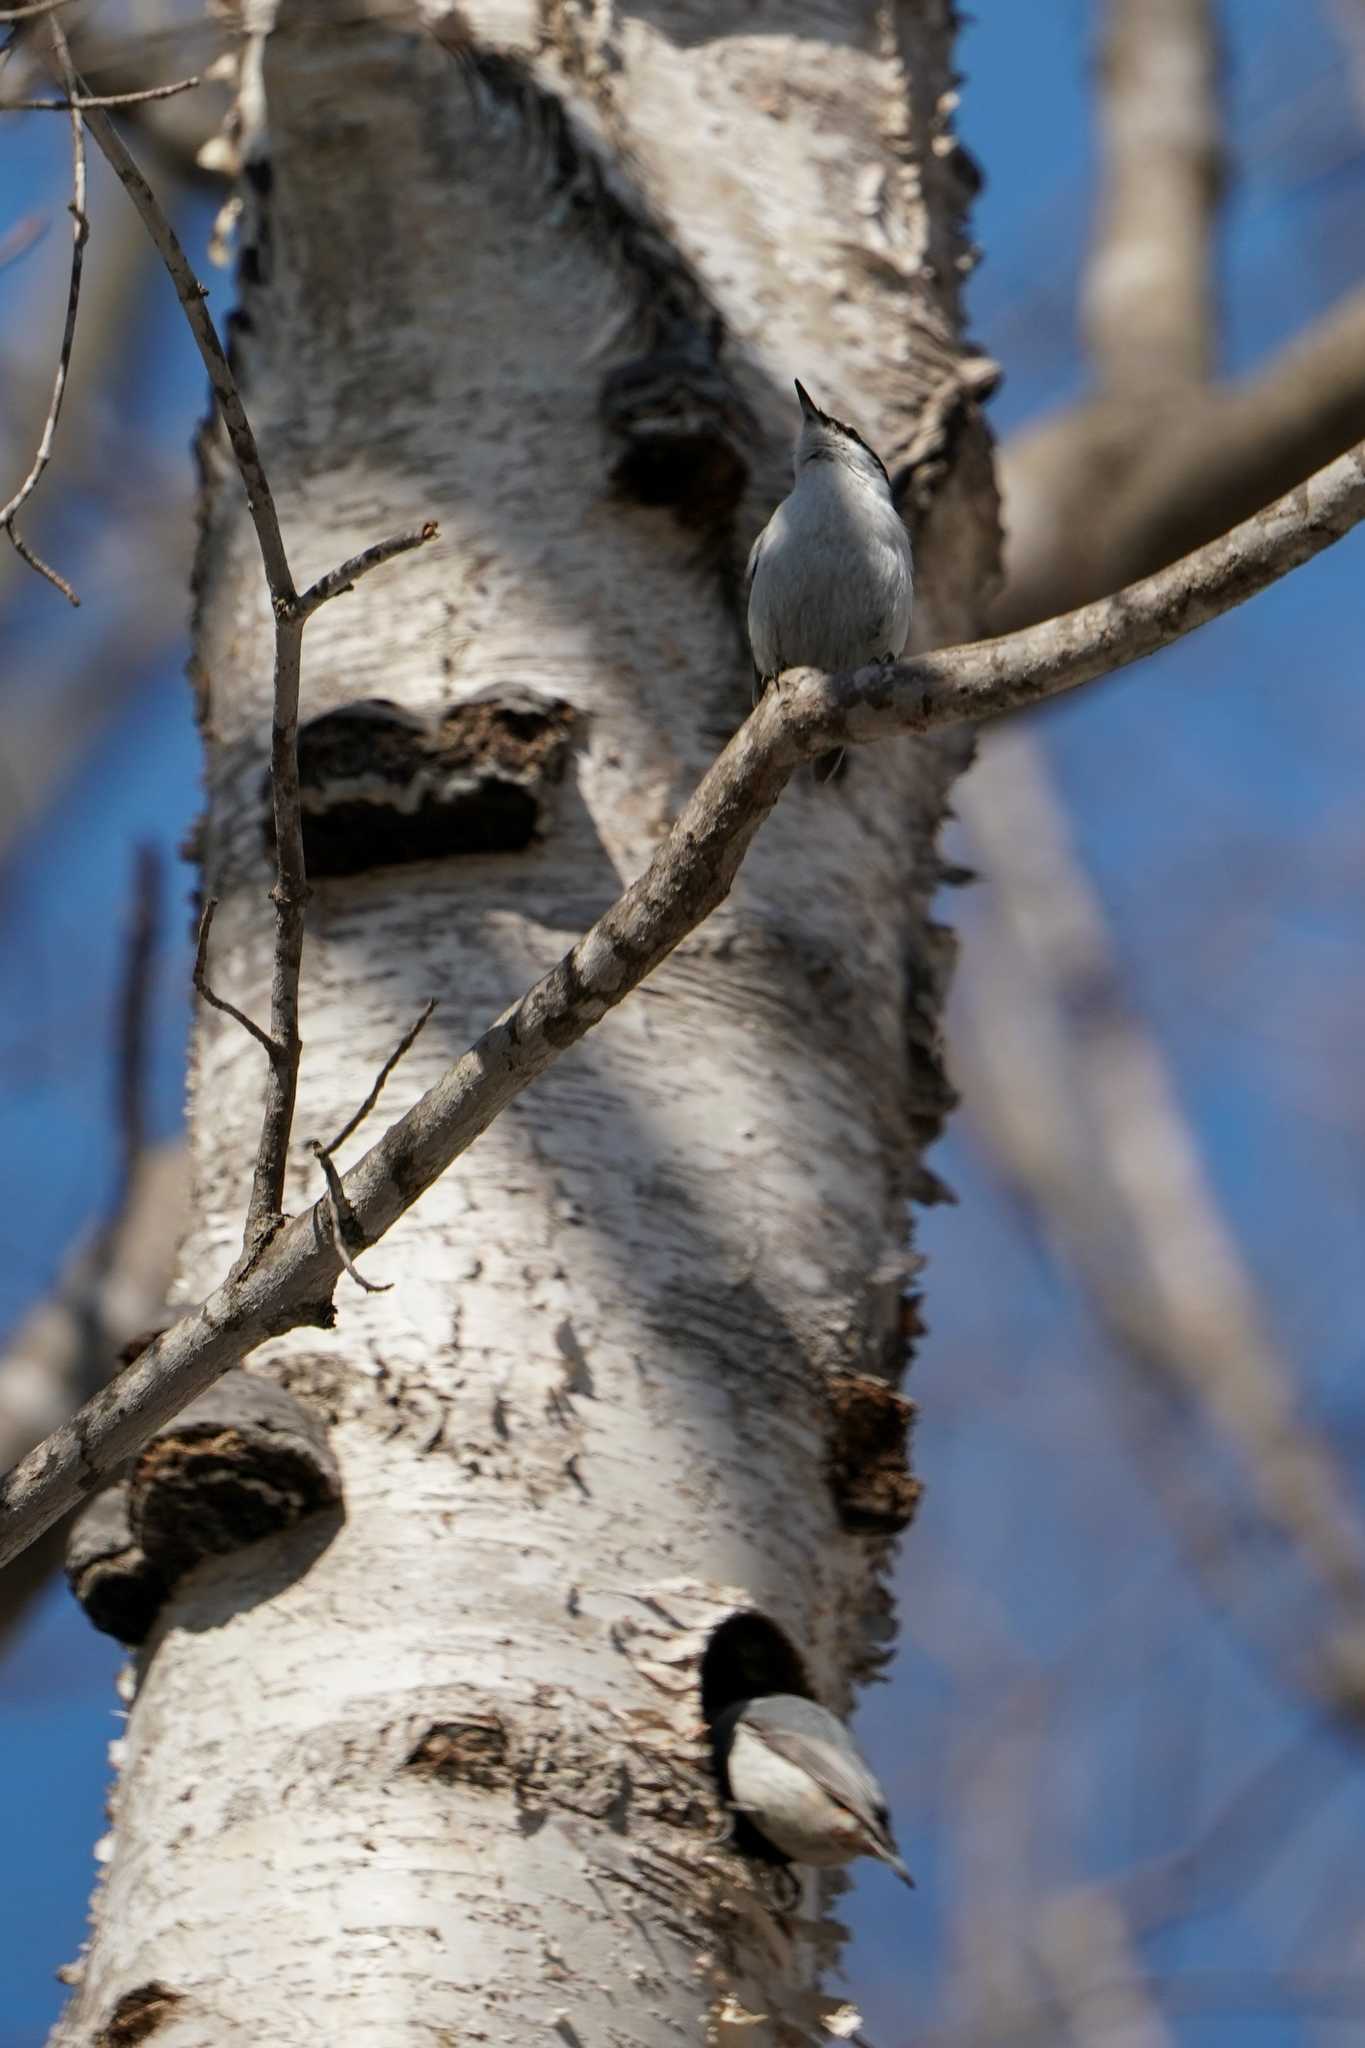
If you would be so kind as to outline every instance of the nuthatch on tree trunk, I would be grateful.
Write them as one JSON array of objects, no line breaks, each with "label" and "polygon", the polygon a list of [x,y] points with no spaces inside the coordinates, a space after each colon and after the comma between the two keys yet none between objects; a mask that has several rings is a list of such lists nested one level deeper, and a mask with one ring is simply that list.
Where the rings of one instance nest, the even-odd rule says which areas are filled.
[{"label": "nuthatch on tree trunk", "polygon": [[[794,455],[794,486],[755,541],[747,567],[748,629],[758,686],[791,667],[808,666],[829,672],[853,669],[875,660],[894,661],[903,653],[909,636],[912,602],[912,566],[910,537],[894,504],[887,469],[855,430],[821,411],[797,381],[802,418]],[[815,764],[817,779],[826,780],[842,756],[834,752]]]},{"label": "nuthatch on tree trunk", "polygon": [[733,1807],[745,1815],[764,1840],[789,1861],[820,1867],[840,1866],[863,1854],[887,1863],[911,1887],[914,1883],[894,1844],[884,1794],[849,1732],[835,1716],[809,1699],[789,1694],[774,1694],[732,1704],[716,1716],[712,1731],[723,1786]]}]

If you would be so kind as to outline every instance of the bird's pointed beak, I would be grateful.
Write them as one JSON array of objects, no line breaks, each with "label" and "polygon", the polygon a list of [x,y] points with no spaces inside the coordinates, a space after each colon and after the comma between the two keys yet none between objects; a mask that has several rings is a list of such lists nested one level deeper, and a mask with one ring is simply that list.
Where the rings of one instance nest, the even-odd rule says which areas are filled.
[{"label": "bird's pointed beak", "polygon": [[807,419],[815,419],[821,417],[820,412],[799,380],[794,380],[795,389],[799,400],[803,416]]}]

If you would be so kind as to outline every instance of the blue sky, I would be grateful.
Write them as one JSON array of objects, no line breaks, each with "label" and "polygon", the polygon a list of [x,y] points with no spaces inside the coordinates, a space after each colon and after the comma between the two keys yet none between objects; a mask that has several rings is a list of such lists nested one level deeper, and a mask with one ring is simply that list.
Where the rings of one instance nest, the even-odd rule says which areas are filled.
[{"label": "blue sky", "polygon": [[[962,1201],[923,1220],[931,1329],[913,1373],[926,1504],[898,1572],[905,1640],[890,1683],[869,1695],[860,1725],[892,1792],[919,1896],[869,1868],[849,1901],[849,1977],[879,2048],[917,2039],[915,2016],[934,2011],[974,1867],[946,1821],[940,1768],[955,1732],[981,1716],[955,1580],[974,1588],[973,1631],[995,1644],[990,1671],[1052,1688],[1032,1755],[1048,1832],[1037,1853],[1058,1882],[1102,1877],[1175,1848],[1270,1758],[1302,1750],[1306,1772],[1291,1826],[1269,1813],[1256,1851],[1142,1950],[1147,1967],[1206,1983],[1205,2004],[1172,2020],[1180,2048],[1290,2048],[1348,2039],[1348,2027],[1275,2002],[1218,2008],[1212,1977],[1251,1986],[1318,1942],[1357,1857],[1365,1816],[1358,1759],[1313,1727],[1247,1638],[1193,1589],[1115,1413],[1122,1377],[1051,1258],[996,1186],[967,1105],[937,1161]],[[1359,684],[1362,539],[1358,535],[1194,640],[1038,718],[1084,860],[1102,896],[1133,997],[1162,1043],[1222,1201],[1299,1371],[1304,1407],[1332,1431],[1359,1493],[1362,1453],[1360,1261],[1365,1229],[1357,1027],[1365,952],[1358,909],[1365,723]],[[149,840],[165,851],[165,928],[152,1066],[153,1121],[165,1131],[178,1120],[186,1004],[188,881],[174,854],[197,805],[198,762],[179,645],[157,657],[0,876],[0,945],[8,991],[0,1048],[0,1328],[42,1291],[111,1182],[108,1021],[134,845]],[[1007,368],[994,416],[1001,433],[1081,388],[1073,311],[1092,169],[1088,72],[1094,11],[1086,0],[994,0],[964,29],[962,126],[988,177],[976,221],[986,260],[972,288],[976,336]],[[1365,156],[1349,78],[1323,9],[1238,0],[1226,8],[1235,171],[1221,255],[1228,366],[1239,370],[1279,344],[1365,273]],[[55,1586],[0,1663],[0,1834],[15,1857],[0,1919],[0,2048],[37,2048],[61,2003],[52,1972],[79,1944],[101,1816],[118,1655]],[[183,464],[203,392],[198,364],[163,290],[149,306],[122,409],[162,462]],[[7,690],[41,687],[98,642],[103,595],[97,580],[78,621],[37,584],[6,606]],[[32,118],[5,131],[5,214],[54,203],[61,141]],[[0,270],[0,334],[7,348],[60,271],[60,226],[40,266]],[[71,548],[97,507],[75,506]],[[1283,1575],[1267,1567],[1267,1601],[1281,1597]],[[202,247],[207,211],[184,223]]]}]

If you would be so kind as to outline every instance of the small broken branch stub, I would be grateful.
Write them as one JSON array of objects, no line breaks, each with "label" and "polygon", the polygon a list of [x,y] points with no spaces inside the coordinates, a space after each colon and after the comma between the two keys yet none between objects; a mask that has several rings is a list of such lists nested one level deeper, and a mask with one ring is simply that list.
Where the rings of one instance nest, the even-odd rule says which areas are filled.
[{"label": "small broken branch stub", "polygon": [[228,1373],[154,1438],[116,1482],[98,1494],[74,1522],[67,1544],[67,1579],[93,1625],[129,1645],[144,1641],[177,1580],[207,1557],[227,1554],[287,1530],[306,1517],[341,1503],[341,1478],[322,1425],[302,1403],[269,1380],[239,1370]]}]

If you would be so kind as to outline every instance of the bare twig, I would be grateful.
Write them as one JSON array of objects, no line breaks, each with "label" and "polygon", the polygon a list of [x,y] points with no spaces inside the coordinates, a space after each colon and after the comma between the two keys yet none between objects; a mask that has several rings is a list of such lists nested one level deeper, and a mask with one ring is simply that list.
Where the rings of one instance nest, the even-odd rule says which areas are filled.
[{"label": "bare twig", "polygon": [[196,956],[192,974],[192,986],[207,1004],[232,1018],[265,1050],[272,1063],[284,1056],[283,1050],[255,1020],[230,1002],[215,993],[207,980],[207,953],[213,918],[218,907],[218,898],[207,898],[202,908],[197,938]]},{"label": "bare twig", "polygon": [[[30,471],[9,501],[0,510],[0,523],[21,557],[65,594],[74,606],[78,601],[71,586],[37,556],[19,537],[13,521],[36,487],[49,461],[67,382],[79,304],[84,250],[90,229],[86,213],[86,167],[82,115],[72,107],[70,114],[72,142],[72,191],[73,243],[64,329],[45,424]],[[76,98],[76,83],[66,39],[55,17],[48,24],[53,53],[70,100]]]},{"label": "bare twig", "polygon": [[302,634],[307,618],[324,600],[393,556],[436,537],[435,523],[375,545],[300,598],[293,582],[272,493],[237,385],[204,302],[206,297],[162,208],[104,110],[92,106],[82,118],[131,198],[167,268],[208,373],[241,478],[261,554],[275,622],[274,691],[270,767],[277,875],[272,892],[276,928],[271,983],[271,1021],[268,1036],[251,1027],[270,1049],[263,1118],[243,1239],[243,1262],[254,1259],[280,1223],[302,1045],[299,1027],[299,982],[308,895],[297,762],[298,701]]},{"label": "bare twig", "polygon": [[[197,279],[170,222],[106,112],[93,106],[87,115],[86,126],[127,191],[167,269],[206,368],[247,495],[248,510],[258,539],[273,606],[292,605],[295,595],[273,497],[238,389],[205,303],[207,292]],[[83,89],[79,81],[68,85],[69,96],[79,97]]]},{"label": "bare twig", "polygon": [[370,1090],[362,1104],[332,1140],[322,1149],[329,1155],[335,1154],[341,1146],[360,1126],[375,1106],[390,1074],[410,1049],[437,1006],[437,999],[431,998],[382,1065]]},{"label": "bare twig", "polygon": [[297,717],[302,621],[293,615],[297,596],[268,479],[234,377],[205,304],[205,295],[165,214],[105,111],[92,107],[82,118],[131,198],[168,271],[208,374],[243,485],[262,560],[275,621],[274,696],[271,754],[277,877],[272,893],[276,923],[269,1035],[248,1026],[270,1052],[264,1112],[244,1235],[243,1256],[248,1258],[271,1233],[280,1215],[301,1048],[298,1021],[298,993],[307,891],[297,773]]},{"label": "bare twig", "polygon": [[11,9],[0,9],[0,24],[8,24],[25,22],[56,11],[62,7],[74,4],[74,0],[35,0],[35,4]]},{"label": "bare twig", "polygon": [[362,1290],[368,1293],[391,1291],[393,1283],[374,1283],[361,1274],[355,1265],[346,1242],[346,1227],[348,1223],[354,1228],[354,1220],[348,1207],[341,1179],[327,1149],[319,1141],[311,1140],[309,1146],[321,1166],[327,1186],[325,1202],[333,1243],[347,1273]]},{"label": "bare twig", "polygon": [[375,1105],[389,1076],[411,1047],[437,1006],[434,997],[427,1004],[384,1062],[363,1103],[327,1146],[311,1139],[308,1146],[318,1160],[327,1183],[326,1203],[335,1246],[350,1277],[365,1291],[371,1293],[390,1291],[392,1283],[372,1283],[356,1269],[346,1241],[346,1230],[356,1228],[332,1155],[363,1122]]},{"label": "bare twig", "polygon": [[299,683],[303,622],[293,620],[277,602],[275,627],[274,706],[271,735],[270,780],[275,841],[276,878],[272,893],[276,927],[271,979],[271,1038],[283,1057],[272,1059],[266,1082],[264,1111],[243,1238],[243,1259],[250,1259],[271,1234],[283,1212],[283,1194],[302,1046],[299,1021],[299,989],[308,887],[304,849],[297,754]]},{"label": "bare twig", "polygon": [[0,113],[38,111],[87,111],[93,109],[121,108],[169,98],[199,86],[202,80],[196,75],[172,83],[108,95],[73,94],[62,98],[10,100],[0,101]]},{"label": "bare twig", "polygon": [[80,600],[72,585],[40,557],[25,541],[11,521],[8,525],[9,536],[16,553],[41,576],[54,585],[68,600],[73,607],[79,608]]},{"label": "bare twig", "polygon": [[[690,797],[644,873],[565,956],[499,1019],[343,1177],[342,1188],[360,1237],[373,1245],[508,1105],[649,975],[726,898],[747,848],[801,761],[833,747],[935,728],[1043,701],[1151,653],[1254,594],[1337,539],[1365,514],[1365,449],[1356,449],[1244,525],[1162,574],[1072,614],[1003,638],[831,677],[793,670],[765,695]],[[318,1204],[277,1231],[259,1255],[155,1342],[108,1388],[0,1483],[0,1566],[141,1446],[186,1403],[260,1343],[300,1325],[332,1326],[332,1292],[343,1265],[326,1212]]]},{"label": "bare twig", "polygon": [[297,600],[297,615],[305,620],[324,603],[337,596],[352,591],[356,582],[371,570],[435,537],[438,530],[435,522],[428,521],[419,529],[392,536],[362,551],[310,586]]}]

